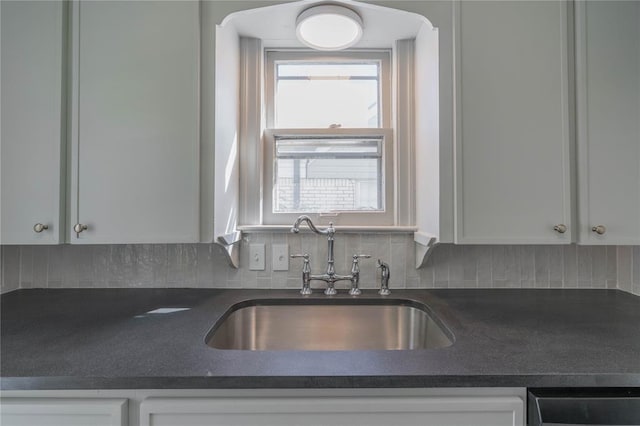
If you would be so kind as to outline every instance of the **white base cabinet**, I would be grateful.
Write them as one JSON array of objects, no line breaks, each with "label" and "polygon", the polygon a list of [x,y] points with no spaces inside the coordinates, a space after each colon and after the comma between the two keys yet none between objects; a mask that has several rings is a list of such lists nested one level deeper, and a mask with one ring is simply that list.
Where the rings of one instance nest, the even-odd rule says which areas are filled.
[{"label": "white base cabinet", "polygon": [[220,390],[111,390],[73,391],[0,391],[0,422],[3,426],[30,425],[189,426],[232,426],[285,426],[289,425],[376,426],[380,425],[409,426],[525,426],[525,388],[435,388],[431,389],[310,389]]},{"label": "white base cabinet", "polygon": [[170,426],[174,425],[193,426],[212,425],[279,426],[299,425],[312,426],[330,425],[335,426],[383,426],[387,425],[404,426],[414,425],[463,426],[510,426],[523,425],[524,409],[523,399],[515,396],[495,397],[401,397],[295,398],[153,398],[143,401],[141,408],[141,426]]},{"label": "white base cabinet", "polygon": [[126,426],[128,413],[128,399],[65,398],[3,398],[1,404],[0,424],[4,426],[116,426]]}]

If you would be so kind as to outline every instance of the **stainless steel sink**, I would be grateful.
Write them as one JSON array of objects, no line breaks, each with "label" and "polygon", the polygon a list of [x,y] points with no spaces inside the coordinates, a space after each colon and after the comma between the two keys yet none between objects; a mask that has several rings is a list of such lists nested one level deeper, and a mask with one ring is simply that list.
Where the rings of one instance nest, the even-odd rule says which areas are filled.
[{"label": "stainless steel sink", "polygon": [[408,350],[440,348],[453,345],[453,336],[440,320],[431,313],[425,305],[406,300],[368,299],[302,299],[298,300],[255,300],[244,302],[233,307],[216,323],[205,339],[208,346],[218,349],[249,350],[255,351],[270,350],[333,351],[366,350]]}]

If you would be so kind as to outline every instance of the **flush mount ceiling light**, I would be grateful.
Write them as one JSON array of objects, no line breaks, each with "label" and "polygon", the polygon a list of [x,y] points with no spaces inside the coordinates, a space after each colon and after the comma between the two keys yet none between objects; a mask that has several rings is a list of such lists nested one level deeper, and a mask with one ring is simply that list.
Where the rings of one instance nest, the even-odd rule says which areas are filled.
[{"label": "flush mount ceiling light", "polygon": [[314,49],[328,51],[342,50],[354,45],[360,40],[363,32],[363,23],[362,19],[355,11],[343,6],[332,4],[326,4],[311,7],[303,11],[298,17],[296,23],[296,33],[299,40],[304,44]]}]

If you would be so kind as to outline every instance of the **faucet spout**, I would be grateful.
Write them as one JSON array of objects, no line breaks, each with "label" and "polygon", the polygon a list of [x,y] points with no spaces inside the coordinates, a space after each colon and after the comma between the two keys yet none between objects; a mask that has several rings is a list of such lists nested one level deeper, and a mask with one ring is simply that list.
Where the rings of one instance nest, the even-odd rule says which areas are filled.
[{"label": "faucet spout", "polygon": [[305,215],[302,215],[297,218],[292,227],[291,230],[292,233],[299,233],[300,229],[300,226],[304,221],[307,225],[314,233],[331,237],[335,234],[335,229],[331,222],[328,227],[322,230],[317,228],[312,222],[309,216]]}]

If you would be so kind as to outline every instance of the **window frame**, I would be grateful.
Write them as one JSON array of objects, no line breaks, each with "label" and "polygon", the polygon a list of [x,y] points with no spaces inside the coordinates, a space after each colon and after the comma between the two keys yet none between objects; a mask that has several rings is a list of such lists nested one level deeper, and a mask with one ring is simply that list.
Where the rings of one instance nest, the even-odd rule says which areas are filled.
[{"label": "window frame", "polygon": [[[266,225],[280,225],[293,223],[300,214],[304,214],[319,222],[332,221],[335,225],[352,226],[391,226],[395,224],[395,189],[394,170],[395,166],[394,145],[394,133],[392,127],[392,80],[391,69],[392,51],[388,49],[373,49],[367,50],[332,52],[322,52],[295,50],[265,50],[264,91],[265,95],[264,106],[266,117],[266,128],[263,133],[263,182],[262,223]],[[343,211],[278,213],[273,211],[275,191],[274,172],[276,163],[275,142],[278,137],[312,137],[323,136],[328,138],[351,137],[357,136],[381,138],[383,142],[381,177],[383,210],[379,211]],[[314,128],[310,129],[298,128],[293,129],[275,128],[275,105],[276,65],[280,62],[313,62],[311,61],[334,62],[379,62],[379,77],[380,127],[366,128]]]},{"label": "window frame", "polygon": [[[230,215],[228,220],[234,220],[239,231],[248,232],[289,229],[291,223],[269,224],[263,218],[265,193],[264,182],[264,169],[266,165],[264,158],[266,119],[265,90],[265,51],[301,51],[296,49],[265,48],[262,39],[242,36],[239,43],[239,67],[240,77],[237,89],[240,100],[238,132],[234,137],[235,155],[239,156],[239,209],[235,220]],[[394,41],[391,50],[391,102],[387,102],[393,130],[393,172],[385,181],[393,187],[393,198],[387,201],[386,207],[393,207],[395,211],[393,223],[381,223],[374,221],[367,221],[370,225],[360,222],[344,222],[342,217],[321,218],[319,223],[325,224],[331,221],[340,228],[350,230],[392,231],[398,229],[416,229],[416,193],[417,189],[415,155],[416,124],[415,109],[415,39],[403,39]],[[225,188],[228,188],[231,164],[225,166]],[[347,51],[350,52],[365,52],[369,49]],[[336,54],[330,51],[327,56]]]}]

